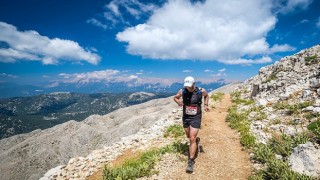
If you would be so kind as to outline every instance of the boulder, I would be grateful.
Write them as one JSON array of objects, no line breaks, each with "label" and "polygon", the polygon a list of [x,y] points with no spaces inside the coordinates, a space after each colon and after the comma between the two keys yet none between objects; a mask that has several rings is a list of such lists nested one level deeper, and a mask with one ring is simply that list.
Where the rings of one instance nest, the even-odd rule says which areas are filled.
[{"label": "boulder", "polygon": [[305,174],[309,176],[318,177],[320,176],[320,160],[319,162],[320,156],[320,149],[315,147],[311,142],[307,142],[306,144],[302,144],[293,149],[293,152],[289,158],[289,163],[291,166],[293,171],[303,174]]}]

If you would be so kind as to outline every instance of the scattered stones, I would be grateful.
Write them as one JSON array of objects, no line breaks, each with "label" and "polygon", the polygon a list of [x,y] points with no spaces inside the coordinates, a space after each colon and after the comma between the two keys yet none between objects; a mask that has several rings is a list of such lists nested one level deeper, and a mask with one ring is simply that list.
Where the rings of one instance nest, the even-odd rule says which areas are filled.
[{"label": "scattered stones", "polygon": [[151,145],[151,141],[163,136],[164,130],[169,126],[173,124],[180,123],[181,114],[181,110],[176,109],[172,111],[176,113],[180,112],[180,114],[176,115],[175,119],[161,119],[157,121],[151,126],[147,128],[142,128],[135,134],[130,135],[122,138],[120,141],[116,142],[109,146],[106,146],[102,149],[98,149],[93,151],[86,157],[79,157],[70,159],[66,166],[59,166],[48,171],[40,180],[48,180],[55,179],[59,180],[68,179],[73,179],[84,180],[87,176],[91,175],[106,163],[113,160],[124,152],[124,151],[134,147],[138,147],[142,150],[146,149]]},{"label": "scattered stones", "polygon": [[[241,92],[240,97],[244,99],[251,96],[255,102],[255,106],[263,106],[263,111],[267,117],[261,121],[255,121],[256,112],[251,112],[252,106],[248,105],[238,105],[237,110],[245,113],[249,112],[248,119],[250,122],[250,131],[256,138],[257,142],[265,144],[272,137],[271,134],[285,134],[293,137],[297,134],[308,131],[307,127],[310,122],[308,118],[316,114],[320,114],[320,67],[319,58],[317,63],[309,63],[306,61],[307,57],[320,57],[320,44],[302,51],[292,56],[285,57],[271,65],[263,67],[259,70],[259,74],[247,80],[236,89]],[[303,145],[299,145],[294,151],[291,158],[292,169],[300,173],[316,177],[320,177],[320,153],[319,147],[313,147],[312,143]],[[301,109],[302,105],[307,103],[314,102],[312,105]],[[276,159],[282,159],[284,158],[276,154]]]}]

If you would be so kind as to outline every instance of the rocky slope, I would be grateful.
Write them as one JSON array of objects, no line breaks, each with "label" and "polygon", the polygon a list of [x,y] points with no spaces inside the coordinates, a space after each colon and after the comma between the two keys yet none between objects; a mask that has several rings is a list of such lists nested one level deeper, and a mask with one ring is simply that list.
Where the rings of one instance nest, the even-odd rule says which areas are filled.
[{"label": "rocky slope", "polygon": [[37,129],[45,129],[72,120],[81,121],[93,114],[103,115],[113,111],[119,108],[141,103],[153,99],[165,97],[172,95],[167,93],[148,93],[144,92],[126,93],[108,93],[86,94],[63,92],[57,92],[55,93],[45,94],[29,97],[19,97],[3,99],[0,99],[0,139],[6,138],[18,134],[30,132]]},{"label": "rocky slope", "polygon": [[[108,149],[107,153],[117,155],[118,152],[113,151],[113,146],[120,146],[122,142],[122,138],[138,133],[143,134],[138,137],[133,136],[131,142],[146,142],[146,138],[154,137],[150,134],[157,134],[158,130],[154,129],[149,129],[149,131],[142,131],[141,129],[152,127],[156,121],[169,122],[168,115],[173,109],[177,108],[171,97],[153,100],[145,103],[124,108],[119,109],[113,112],[103,116],[95,115],[89,117],[82,122],[70,121],[45,130],[38,130],[25,134],[13,136],[0,141],[0,163],[1,179],[37,179],[43,176],[51,168],[61,165],[66,165],[72,157],[87,157],[93,150],[104,149]],[[90,155],[90,159],[94,159],[100,163],[105,161]],[[119,142],[116,145],[112,143]]]},{"label": "rocky slope", "polygon": [[310,130],[310,124],[315,124],[320,121],[320,53],[320,44],[311,48],[302,51],[292,56],[285,57],[271,65],[261,68],[258,74],[244,82],[237,90],[241,99],[254,99],[253,104],[248,102],[240,104],[237,108],[239,112],[248,112],[248,118],[250,121],[250,130],[254,135],[259,143],[266,144],[274,134],[284,134],[294,138],[300,134],[307,134],[311,142],[299,145],[293,149],[292,154],[287,158],[277,154],[277,158],[285,160],[289,162],[291,168],[296,172],[310,176],[316,177],[320,177],[320,165],[319,160],[320,156],[319,141],[320,129],[316,130]]}]

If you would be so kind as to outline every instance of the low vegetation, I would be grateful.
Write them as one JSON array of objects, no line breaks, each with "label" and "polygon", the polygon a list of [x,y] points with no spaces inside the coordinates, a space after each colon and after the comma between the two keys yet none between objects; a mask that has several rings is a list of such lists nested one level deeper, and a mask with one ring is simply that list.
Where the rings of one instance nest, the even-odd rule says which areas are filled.
[{"label": "low vegetation", "polygon": [[270,82],[270,81],[278,79],[277,78],[276,74],[277,75],[276,73],[271,73],[269,77],[267,78],[266,82]]},{"label": "low vegetation", "polygon": [[[155,165],[161,158],[165,153],[175,153],[182,154],[188,151],[189,147],[187,143],[182,143],[176,139],[174,142],[162,148],[152,149],[142,153],[137,157],[132,158],[127,160],[123,163],[115,166],[108,165],[104,167],[103,174],[103,180],[114,180],[135,179],[141,177],[150,176],[159,173],[153,170]],[[176,138],[181,137],[184,132],[182,126],[176,125],[172,125],[166,130],[165,135],[167,137],[172,137]]]},{"label": "low vegetation", "polygon": [[214,101],[219,101],[220,102],[222,100],[224,93],[218,92],[213,94],[212,94],[210,98]]},{"label": "low vegetation", "polygon": [[241,137],[240,138],[240,143],[244,146],[248,148],[252,147],[255,143],[255,138],[250,132],[250,123],[248,119],[248,112],[238,112],[236,106],[231,106],[233,107],[229,108],[228,113],[226,120],[229,124],[231,128],[236,129],[240,132]]},{"label": "low vegetation", "polygon": [[316,141],[320,144],[320,118],[318,118],[318,120],[314,122],[309,124],[307,128],[312,132],[313,132],[314,137]]},{"label": "low vegetation", "polygon": [[308,101],[296,104],[290,105],[288,102],[284,101],[283,102],[279,102],[275,104],[274,104],[273,108],[277,110],[285,109],[288,110],[288,115],[297,114],[301,114],[301,111],[302,109],[312,105],[315,102],[311,101]]},{"label": "low vegetation", "polygon": [[[299,144],[303,144],[310,140],[307,133],[298,134],[294,137],[283,134],[279,134],[273,133],[273,137],[269,140],[267,144],[257,143],[254,135],[250,133],[250,121],[248,118],[249,113],[253,111],[258,112],[258,116],[265,116],[260,118],[266,118],[265,112],[263,115],[263,107],[252,106],[252,108],[248,110],[240,111],[237,108],[238,105],[243,104],[247,100],[241,100],[239,91],[232,94],[232,97],[234,105],[228,110],[228,115],[226,120],[228,121],[230,127],[236,129],[240,132],[241,144],[246,147],[248,151],[254,154],[252,158],[256,163],[262,164],[264,168],[254,173],[249,179],[253,180],[272,179],[312,179],[311,177],[297,173],[291,170],[288,161],[288,157],[292,154],[292,149],[299,145]],[[291,114],[298,112],[302,109],[310,105],[311,102],[307,102],[294,105],[290,105],[286,102],[282,102],[274,105],[273,109],[287,109],[293,112]],[[318,122],[313,123],[308,126],[308,129],[316,131],[316,135],[320,136],[320,121],[316,121]],[[281,120],[276,120],[272,123],[281,123]]]},{"label": "low vegetation", "polygon": [[308,56],[304,58],[305,60],[305,64],[307,65],[318,64],[316,63],[320,62],[317,57],[317,55],[312,55],[314,56]]},{"label": "low vegetation", "polygon": [[173,125],[169,127],[168,127],[165,132],[164,135],[164,137],[171,137],[176,138],[180,137],[184,135],[184,130],[182,126],[180,125]]}]

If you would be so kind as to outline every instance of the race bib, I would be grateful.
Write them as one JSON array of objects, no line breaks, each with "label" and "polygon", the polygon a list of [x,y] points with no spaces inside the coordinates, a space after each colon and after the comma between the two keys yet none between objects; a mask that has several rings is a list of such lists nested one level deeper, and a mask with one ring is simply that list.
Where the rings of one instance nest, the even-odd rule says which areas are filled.
[{"label": "race bib", "polygon": [[189,115],[196,115],[197,113],[197,107],[195,106],[186,106],[186,114]]}]

